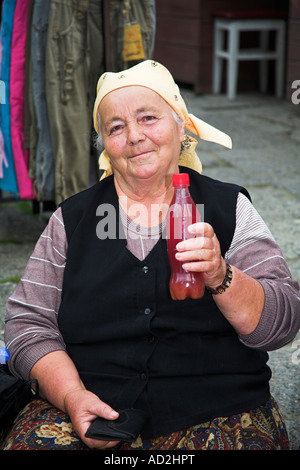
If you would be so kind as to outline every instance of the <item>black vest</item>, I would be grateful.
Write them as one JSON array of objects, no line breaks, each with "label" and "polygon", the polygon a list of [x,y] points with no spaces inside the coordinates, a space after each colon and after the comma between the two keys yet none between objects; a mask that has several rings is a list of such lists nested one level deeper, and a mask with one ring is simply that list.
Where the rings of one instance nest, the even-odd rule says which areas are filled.
[{"label": "black vest", "polygon": [[[149,419],[141,437],[145,439],[161,435],[201,423],[214,417],[227,416],[249,410],[264,403],[269,397],[269,386],[270,370],[266,364],[268,357],[267,353],[248,348],[240,342],[235,331],[216,306],[212,296],[206,292],[201,300],[172,301],[168,286],[170,271],[165,237],[160,239],[144,261],[140,261],[126,249],[126,241],[119,223],[118,198],[114,188],[113,177],[108,177],[91,188],[64,201],[61,206],[68,240],[68,252],[63,285],[62,301],[58,317],[59,327],[67,346],[67,351],[74,362],[86,387],[116,409],[131,407],[142,408],[148,412]],[[223,256],[228,249],[234,233],[237,196],[239,191],[247,192],[237,186],[216,181],[185,168],[180,170],[190,173],[190,191],[195,203],[204,205],[205,221],[212,225],[220,242]],[[108,220],[107,230],[109,237],[100,240],[99,235]]]}]

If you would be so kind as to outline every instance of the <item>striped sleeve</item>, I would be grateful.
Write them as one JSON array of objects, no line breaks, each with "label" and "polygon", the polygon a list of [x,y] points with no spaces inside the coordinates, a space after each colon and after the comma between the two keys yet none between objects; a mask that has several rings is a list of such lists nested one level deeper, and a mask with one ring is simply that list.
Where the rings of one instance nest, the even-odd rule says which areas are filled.
[{"label": "striped sleeve", "polygon": [[274,239],[270,231],[251,203],[248,198],[241,193],[239,193],[236,211],[236,227],[233,239],[226,256],[231,257],[241,249],[250,245],[254,242],[260,240],[266,240],[270,239],[274,241]]},{"label": "striped sleeve", "polygon": [[247,346],[263,350],[273,350],[281,347],[293,340],[300,328],[300,304],[299,285],[292,277],[286,262],[280,249],[271,233],[264,222],[251,203],[243,194],[239,194],[236,213],[236,230],[230,248],[224,257],[227,261],[258,281],[263,287],[265,294],[265,305],[258,326],[250,335],[240,336],[240,340]]},{"label": "striped sleeve", "polygon": [[46,228],[40,237],[28,262],[22,277],[17,287],[7,302],[7,311],[5,321],[5,342],[10,354],[9,366],[13,374],[26,379],[29,378],[30,371],[35,362],[48,353],[57,350],[65,350],[65,345],[58,328],[57,319],[61,298],[63,277],[66,260],[67,242],[61,211],[60,207],[51,217]]}]

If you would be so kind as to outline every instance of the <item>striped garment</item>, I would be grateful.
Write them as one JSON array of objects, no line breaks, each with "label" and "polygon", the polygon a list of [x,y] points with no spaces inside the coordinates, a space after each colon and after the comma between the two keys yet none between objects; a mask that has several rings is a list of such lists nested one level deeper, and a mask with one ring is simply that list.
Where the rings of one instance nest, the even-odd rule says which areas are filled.
[{"label": "striped garment", "polygon": [[[57,318],[60,305],[64,270],[67,257],[67,240],[61,211],[59,207],[49,220],[48,225],[38,241],[25,269],[22,279],[7,303],[7,308],[5,336],[6,346],[11,353],[10,368],[15,375],[27,379],[34,363],[46,354],[56,350],[65,350],[65,344],[58,328]],[[243,271],[260,282],[265,292],[265,303],[260,321],[254,332],[246,336],[240,336],[240,341],[247,346],[265,350],[272,350],[283,346],[294,338],[300,328],[299,307],[299,287],[297,282],[292,280],[291,275],[280,249],[262,219],[247,198],[239,193],[236,214],[236,228],[231,245],[225,256],[226,261]],[[121,211],[121,218],[127,238],[127,248],[139,259],[144,259],[151,250],[161,235],[164,225],[150,229],[137,226]],[[135,236],[130,236],[131,231]]]}]

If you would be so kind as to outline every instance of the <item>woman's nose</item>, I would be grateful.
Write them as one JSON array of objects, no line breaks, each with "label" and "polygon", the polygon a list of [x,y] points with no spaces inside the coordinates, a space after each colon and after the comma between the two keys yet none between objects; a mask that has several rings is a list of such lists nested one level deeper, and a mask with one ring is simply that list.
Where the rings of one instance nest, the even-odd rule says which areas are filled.
[{"label": "woman's nose", "polygon": [[132,122],[128,124],[127,129],[127,140],[129,145],[134,145],[140,142],[145,138],[142,126],[137,122]]}]

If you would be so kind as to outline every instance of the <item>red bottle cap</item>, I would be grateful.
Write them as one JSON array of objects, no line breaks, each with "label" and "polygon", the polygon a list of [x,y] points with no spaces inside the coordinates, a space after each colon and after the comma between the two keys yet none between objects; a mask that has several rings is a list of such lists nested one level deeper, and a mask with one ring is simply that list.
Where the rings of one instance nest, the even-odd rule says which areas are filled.
[{"label": "red bottle cap", "polygon": [[173,186],[188,185],[189,185],[189,174],[185,173],[182,173],[178,174],[174,174],[173,177]]}]

